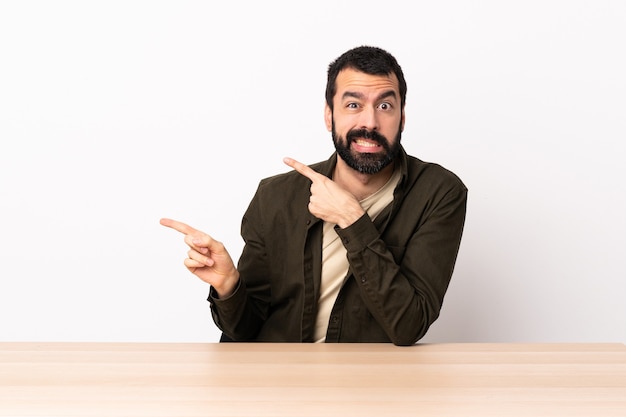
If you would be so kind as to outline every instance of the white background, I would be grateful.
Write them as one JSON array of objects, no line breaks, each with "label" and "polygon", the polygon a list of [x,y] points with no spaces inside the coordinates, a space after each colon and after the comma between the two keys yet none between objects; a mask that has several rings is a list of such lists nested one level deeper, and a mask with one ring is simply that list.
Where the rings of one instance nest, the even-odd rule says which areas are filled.
[{"label": "white background", "polygon": [[289,155],[309,164],[328,157],[334,148],[322,122],[327,64],[346,50],[362,44],[381,46],[397,56],[408,81],[407,119],[403,142],[408,152],[456,171],[470,189],[466,229],[453,279],[440,317],[423,341],[483,342],[536,341],[626,342],[626,230],[625,163],[626,115],[626,1],[316,1],[312,2],[204,1],[15,1],[0,1],[0,341],[217,341],[219,333],[211,320],[206,299],[208,286],[186,271],[182,263],[187,251],[180,234],[159,225],[159,217],[171,217],[190,223],[224,242],[236,260],[241,250],[240,219],[260,179],[288,169],[280,160]]}]

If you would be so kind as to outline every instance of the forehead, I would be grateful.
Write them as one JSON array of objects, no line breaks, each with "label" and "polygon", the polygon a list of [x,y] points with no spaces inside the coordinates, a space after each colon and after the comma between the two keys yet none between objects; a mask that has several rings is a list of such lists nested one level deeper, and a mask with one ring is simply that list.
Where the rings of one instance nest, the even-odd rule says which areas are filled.
[{"label": "forehead", "polygon": [[372,75],[350,68],[346,68],[337,74],[336,83],[336,98],[340,98],[347,92],[352,92],[366,94],[372,94],[376,95],[382,93],[393,90],[399,98],[399,81],[394,73],[382,75]]}]

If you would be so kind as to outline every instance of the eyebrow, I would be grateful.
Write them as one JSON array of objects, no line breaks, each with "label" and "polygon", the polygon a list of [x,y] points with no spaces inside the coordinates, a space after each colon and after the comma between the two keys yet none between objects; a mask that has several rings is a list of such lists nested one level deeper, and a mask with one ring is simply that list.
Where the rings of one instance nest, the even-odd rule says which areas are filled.
[{"label": "eyebrow", "polygon": [[[363,99],[364,95],[361,93],[349,91],[347,91],[342,95],[342,99],[344,99],[350,97],[358,99]],[[387,91],[382,93],[377,97],[376,101],[389,97],[397,98],[396,92],[393,90],[389,90]]]}]

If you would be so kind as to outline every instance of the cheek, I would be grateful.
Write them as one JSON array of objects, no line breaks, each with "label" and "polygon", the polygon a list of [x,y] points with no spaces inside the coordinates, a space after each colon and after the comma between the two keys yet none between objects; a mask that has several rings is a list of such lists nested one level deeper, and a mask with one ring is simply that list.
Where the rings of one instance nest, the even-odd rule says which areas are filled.
[{"label": "cheek", "polygon": [[337,133],[343,136],[348,132],[353,129],[357,129],[357,125],[354,119],[347,117],[337,117],[335,114],[334,121],[334,126],[336,133]]},{"label": "cheek", "polygon": [[384,135],[391,141],[395,141],[395,139],[399,133],[403,131],[403,124],[401,120],[400,120],[395,119],[395,120],[389,122],[385,127]]},{"label": "cheek", "polygon": [[334,128],[336,136],[342,138],[345,143],[346,139],[346,138],[348,134],[353,128],[354,127],[343,127],[339,125],[335,124]]}]

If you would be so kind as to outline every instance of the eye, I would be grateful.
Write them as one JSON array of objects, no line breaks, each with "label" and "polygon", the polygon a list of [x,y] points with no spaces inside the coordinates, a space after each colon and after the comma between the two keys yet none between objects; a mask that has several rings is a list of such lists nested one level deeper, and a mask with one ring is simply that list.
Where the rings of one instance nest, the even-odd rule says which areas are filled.
[{"label": "eye", "polygon": [[385,111],[390,110],[392,109],[392,105],[388,102],[384,102],[379,104],[378,108]]},{"label": "eye", "polygon": [[351,102],[346,105],[346,107],[350,109],[356,109],[358,108],[358,104],[354,102]]}]

